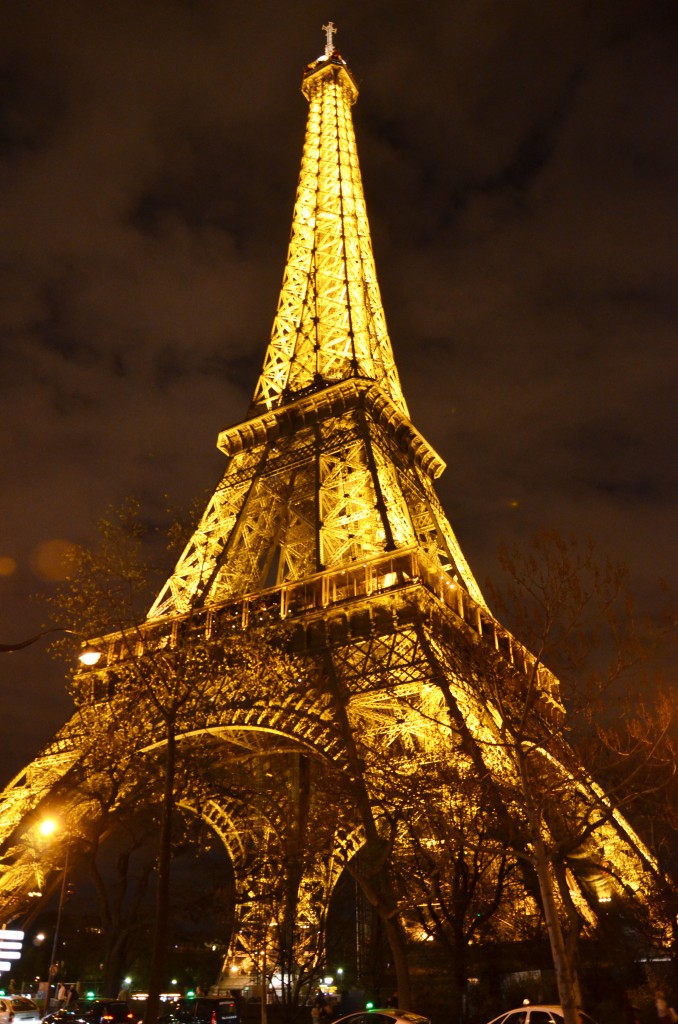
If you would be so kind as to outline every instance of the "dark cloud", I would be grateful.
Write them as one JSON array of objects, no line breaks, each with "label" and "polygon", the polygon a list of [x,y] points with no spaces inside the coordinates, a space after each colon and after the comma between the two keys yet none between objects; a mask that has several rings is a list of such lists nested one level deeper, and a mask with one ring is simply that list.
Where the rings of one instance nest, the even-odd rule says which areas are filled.
[{"label": "dark cloud", "polygon": [[[378,270],[389,326],[413,420],[449,463],[438,490],[478,578],[493,572],[499,538],[521,539],[541,524],[589,535],[629,564],[638,596],[650,601],[655,576],[676,574],[676,265],[678,146],[677,7],[663,0],[564,0],[537,6],[529,0],[461,0],[423,4],[338,0],[331,15],[339,27],[338,44],[361,85],[355,121]],[[214,445],[218,431],[244,416],[261,364],[280,287],[307,108],[299,89],[301,68],[322,50],[321,25],[328,15],[303,2],[226,4],[211,0],[97,3],[63,0],[57,5],[10,4],[0,40],[0,372],[2,391],[0,558],[16,561],[16,571],[2,576],[1,639],[23,639],[42,621],[28,594],[49,585],[34,569],[49,541],[88,542],[97,516],[112,502],[137,493],[151,522],[161,517],[166,499],[182,505],[213,488],[223,463]],[[58,674],[39,648],[5,659],[2,702],[4,774],[21,766],[50,735],[68,709]]]},{"label": "dark cloud", "polygon": [[9,54],[0,68],[0,158],[4,163],[16,164],[21,158],[45,148],[51,143],[58,129],[59,119],[67,102],[56,78],[50,79],[43,68],[38,72],[28,64]]}]

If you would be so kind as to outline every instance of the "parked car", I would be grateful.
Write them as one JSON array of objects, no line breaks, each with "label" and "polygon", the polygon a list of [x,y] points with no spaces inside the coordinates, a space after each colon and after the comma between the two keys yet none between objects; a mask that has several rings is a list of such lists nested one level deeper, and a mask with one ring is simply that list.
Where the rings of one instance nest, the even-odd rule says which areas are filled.
[{"label": "parked car", "polygon": [[[126,1002],[115,1000],[79,1000],[74,1007],[63,1008],[45,1016],[42,1024],[132,1024],[138,1019]],[[4,1024],[1,1019],[0,1024]]]},{"label": "parked car", "polygon": [[46,1014],[43,1020],[49,1024],[59,1024],[59,1022],[63,1022],[67,1024],[74,1021],[75,1014],[73,1009],[60,1008],[59,1010]]},{"label": "parked car", "polygon": [[14,1013],[10,997],[4,998],[0,998],[0,1024],[12,1024],[14,1017]]},{"label": "parked car", "polygon": [[14,1021],[23,1024],[38,1024],[41,1019],[41,1014],[39,1005],[33,1000],[24,996],[11,996],[10,999],[14,1015]]},{"label": "parked car", "polygon": [[413,1012],[392,1008],[374,1009],[358,1011],[332,1022],[332,1024],[430,1024],[430,1019]]},{"label": "parked car", "polygon": [[[489,1024],[564,1024],[563,1011],[561,1005],[534,1005],[528,1004],[506,1012],[492,1020]],[[580,1024],[595,1024],[594,1020],[586,1013],[579,1011]]]},{"label": "parked car", "polygon": [[235,999],[228,997],[205,997],[199,996],[194,998],[182,998],[165,1003],[159,1018],[159,1024],[238,1024],[239,1016],[237,1005]]}]

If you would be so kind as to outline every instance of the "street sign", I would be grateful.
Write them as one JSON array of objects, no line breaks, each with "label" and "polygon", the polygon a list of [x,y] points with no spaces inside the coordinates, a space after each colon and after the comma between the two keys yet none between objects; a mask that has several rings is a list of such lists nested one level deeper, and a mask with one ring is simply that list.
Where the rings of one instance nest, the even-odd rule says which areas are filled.
[{"label": "street sign", "polygon": [[0,932],[0,972],[10,971],[13,967],[12,961],[16,961],[21,958],[22,942],[24,936],[24,932],[19,930],[3,929]]}]

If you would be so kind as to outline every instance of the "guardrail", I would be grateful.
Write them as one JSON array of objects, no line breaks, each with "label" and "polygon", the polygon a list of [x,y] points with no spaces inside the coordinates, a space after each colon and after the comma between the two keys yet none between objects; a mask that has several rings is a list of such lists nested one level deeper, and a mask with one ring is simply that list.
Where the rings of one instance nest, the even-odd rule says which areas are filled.
[{"label": "guardrail", "polygon": [[149,620],[133,627],[98,639],[95,644],[103,655],[93,672],[97,672],[129,657],[142,655],[144,649],[175,645],[181,632],[203,632],[208,638],[217,626],[241,630],[262,621],[274,619],[289,621],[315,614],[321,616],[331,609],[355,604],[375,595],[393,593],[421,585],[448,609],[483,641],[492,645],[521,675],[528,676],[536,670],[539,689],[551,699],[555,709],[562,710],[558,701],[558,681],[544,665],[537,665],[533,655],[481,605],[472,598],[461,583],[444,572],[418,547],[412,547],[367,560],[354,566],[326,570],[297,582],[291,581],[240,598],[178,616]]}]

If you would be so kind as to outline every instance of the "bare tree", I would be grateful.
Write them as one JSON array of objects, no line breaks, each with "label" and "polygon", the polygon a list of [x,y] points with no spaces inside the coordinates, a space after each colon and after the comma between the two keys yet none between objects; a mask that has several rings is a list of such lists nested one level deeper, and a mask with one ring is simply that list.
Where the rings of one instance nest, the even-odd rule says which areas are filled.
[{"label": "bare tree", "polygon": [[412,930],[419,929],[418,939],[433,940],[446,951],[450,969],[445,1002],[455,1020],[465,1019],[470,946],[516,937],[521,930],[517,924],[526,902],[524,890],[519,899],[520,880],[515,857],[503,839],[494,814],[485,799],[484,786],[474,775],[468,762],[459,758],[455,763],[429,763],[426,770],[408,778],[411,789],[410,806],[402,816],[401,835],[394,857],[402,908]]},{"label": "bare tree", "polygon": [[[542,534],[529,553],[504,552],[502,561],[508,580],[502,618],[512,618],[519,641],[504,636],[504,646],[479,642],[469,631],[447,648],[450,672],[438,679],[453,724],[480,778],[488,781],[493,812],[515,856],[529,864],[536,876],[566,1024],[575,1024],[581,996],[576,967],[576,936],[586,917],[592,922],[605,883],[606,859],[599,851],[606,842],[636,853],[632,869],[638,878],[647,877],[650,865],[648,852],[618,812],[630,806],[630,795],[646,784],[638,764],[643,763],[645,779],[654,777],[653,789],[671,768],[672,755],[668,741],[673,710],[662,703],[636,713],[635,741],[622,749],[614,741],[614,721],[623,695],[635,685],[633,673],[648,665],[649,654],[629,604],[623,572],[608,564],[599,565],[590,547],[567,542],[552,534]],[[462,708],[474,706],[486,726],[472,730]],[[560,669],[561,687],[549,668]]]},{"label": "bare tree", "polygon": [[[231,712],[268,698],[265,681],[274,671],[281,684],[296,671],[283,653],[275,627],[233,632],[228,621],[206,627],[204,619],[196,625],[190,617],[147,628],[140,614],[152,567],[144,558],[144,537],[132,506],[101,521],[99,546],[75,554],[71,577],[54,602],[60,617],[70,630],[95,642],[105,653],[104,669],[74,670],[72,691],[79,710],[70,726],[79,761],[62,784],[88,789],[80,796],[106,814],[113,802],[132,804],[140,795],[157,810],[159,829],[155,875],[155,908],[146,1022],[156,1021],[165,972],[172,850],[178,793],[185,802],[199,804],[204,794],[204,780],[210,777],[215,744],[212,733]],[[68,652],[71,641],[67,638],[59,646]]]}]

